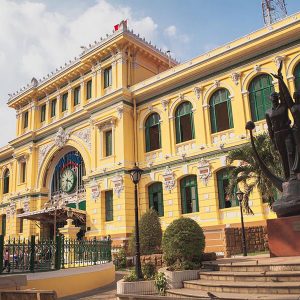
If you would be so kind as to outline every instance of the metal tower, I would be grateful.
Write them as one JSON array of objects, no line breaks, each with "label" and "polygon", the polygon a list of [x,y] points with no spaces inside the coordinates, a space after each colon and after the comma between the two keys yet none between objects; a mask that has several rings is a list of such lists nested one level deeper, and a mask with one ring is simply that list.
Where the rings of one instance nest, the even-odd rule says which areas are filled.
[{"label": "metal tower", "polygon": [[287,12],[285,0],[262,0],[262,4],[263,14],[265,25],[269,26],[271,24],[277,21],[286,17],[287,16]]}]

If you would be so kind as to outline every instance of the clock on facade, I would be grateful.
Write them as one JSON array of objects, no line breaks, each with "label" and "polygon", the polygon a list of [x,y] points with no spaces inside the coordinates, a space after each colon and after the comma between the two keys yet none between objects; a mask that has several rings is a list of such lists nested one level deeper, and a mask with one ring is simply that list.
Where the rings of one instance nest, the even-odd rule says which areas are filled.
[{"label": "clock on facade", "polygon": [[61,188],[63,192],[69,193],[73,191],[75,187],[76,183],[76,176],[75,172],[71,169],[70,170],[69,168],[64,170],[61,176]]}]

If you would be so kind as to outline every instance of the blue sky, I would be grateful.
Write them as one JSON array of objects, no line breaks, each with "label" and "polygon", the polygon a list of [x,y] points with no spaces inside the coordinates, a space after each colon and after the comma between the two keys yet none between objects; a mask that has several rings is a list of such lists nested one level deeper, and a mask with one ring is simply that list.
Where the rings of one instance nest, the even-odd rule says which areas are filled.
[{"label": "blue sky", "polygon": [[[0,127],[5,129],[0,136],[0,147],[15,138],[15,112],[7,108],[7,94],[14,92],[29,82],[33,76],[39,78],[45,75],[80,53],[80,46],[90,43],[111,32],[114,24],[123,19],[129,18],[129,26],[164,50],[171,50],[174,56],[182,62],[258,29],[264,26],[261,5],[261,0],[129,0],[26,0],[0,0],[0,67],[1,71],[0,76]],[[286,0],[289,15],[300,11],[300,0]]]}]

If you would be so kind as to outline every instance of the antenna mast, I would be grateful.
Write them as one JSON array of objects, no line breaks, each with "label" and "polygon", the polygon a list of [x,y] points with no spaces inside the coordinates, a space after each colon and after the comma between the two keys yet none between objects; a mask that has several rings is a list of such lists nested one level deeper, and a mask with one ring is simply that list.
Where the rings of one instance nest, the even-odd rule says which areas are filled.
[{"label": "antenna mast", "polygon": [[285,0],[262,0],[262,6],[264,21],[265,25],[268,26],[286,17],[287,16],[287,12]]}]

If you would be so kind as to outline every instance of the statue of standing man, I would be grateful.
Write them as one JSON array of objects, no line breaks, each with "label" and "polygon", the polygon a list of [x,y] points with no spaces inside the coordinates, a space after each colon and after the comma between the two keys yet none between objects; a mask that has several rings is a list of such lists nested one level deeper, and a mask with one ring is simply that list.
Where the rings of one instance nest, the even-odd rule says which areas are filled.
[{"label": "statue of standing man", "polygon": [[294,120],[294,124],[293,125],[292,130],[294,145],[295,150],[294,151],[292,161],[290,165],[290,169],[292,177],[295,177],[295,173],[300,173],[300,91],[296,91],[294,94],[294,98],[295,102],[293,100],[287,87],[285,83],[281,72],[282,66],[282,61],[277,74],[271,74],[278,79],[279,83],[280,101],[286,105],[291,112]]}]

